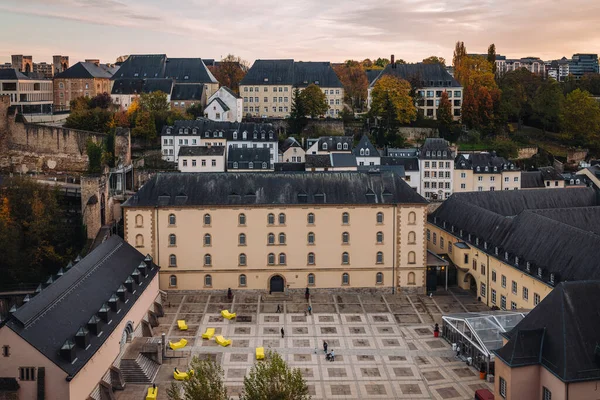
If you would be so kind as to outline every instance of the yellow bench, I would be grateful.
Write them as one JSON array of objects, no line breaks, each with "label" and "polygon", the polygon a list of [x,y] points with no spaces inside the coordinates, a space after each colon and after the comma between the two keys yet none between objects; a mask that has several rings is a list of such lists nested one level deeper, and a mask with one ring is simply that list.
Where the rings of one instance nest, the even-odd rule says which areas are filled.
[{"label": "yellow bench", "polygon": [[227,310],[222,310],[221,313],[222,316],[227,319],[232,320],[230,319],[236,318],[236,313],[231,313]]},{"label": "yellow bench", "polygon": [[205,339],[211,339],[215,333],[215,328],[207,328],[205,333],[202,334],[202,338]]},{"label": "yellow bench", "polygon": [[231,344],[233,340],[229,339],[225,339],[223,336],[219,335],[215,337],[215,341],[220,345],[225,347]]},{"label": "yellow bench", "polygon": [[257,347],[256,350],[256,359],[259,360],[264,359],[265,357],[264,351],[264,347]]},{"label": "yellow bench", "polygon": [[178,326],[181,331],[189,330],[188,329],[188,327],[185,321],[186,320],[177,320]]},{"label": "yellow bench", "polygon": [[183,348],[187,345],[188,341],[185,339],[181,339],[177,342],[173,342],[169,341],[169,345],[172,350],[175,350]]},{"label": "yellow bench", "polygon": [[175,380],[181,381],[188,380],[190,376],[191,376],[194,374],[194,370],[192,369],[186,372],[182,372],[175,368],[173,375]]},{"label": "yellow bench", "polygon": [[157,398],[158,389],[154,384],[153,387],[148,388],[147,393],[146,400],[156,400]]}]

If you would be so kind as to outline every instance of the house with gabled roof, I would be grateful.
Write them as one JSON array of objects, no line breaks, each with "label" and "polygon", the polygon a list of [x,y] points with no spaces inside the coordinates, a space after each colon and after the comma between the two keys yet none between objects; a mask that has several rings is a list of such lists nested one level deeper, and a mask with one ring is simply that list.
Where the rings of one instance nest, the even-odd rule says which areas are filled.
[{"label": "house with gabled roof", "polygon": [[352,152],[356,158],[357,166],[372,166],[380,164],[380,154],[377,149],[373,145],[366,134],[361,137],[359,142]]},{"label": "house with gabled roof", "polygon": [[208,100],[204,112],[205,118],[215,121],[241,122],[243,115],[242,109],[243,107],[243,101],[241,96],[224,86],[221,86]]}]

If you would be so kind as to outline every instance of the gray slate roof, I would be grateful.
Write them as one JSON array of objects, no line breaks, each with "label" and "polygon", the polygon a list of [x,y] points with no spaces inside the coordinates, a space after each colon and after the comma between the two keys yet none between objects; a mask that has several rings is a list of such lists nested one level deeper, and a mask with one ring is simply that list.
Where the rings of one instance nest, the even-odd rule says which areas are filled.
[{"label": "gray slate roof", "polygon": [[270,151],[268,148],[254,148],[250,147],[246,148],[229,146],[227,158],[228,169],[234,169],[233,163],[237,161],[238,169],[249,169],[249,162],[253,163],[253,169],[262,169],[262,163],[267,163],[266,168],[269,169],[271,160]]},{"label": "gray slate roof", "polygon": [[153,268],[148,270],[148,276],[141,275],[140,285],[134,283],[135,293],[128,293],[128,303],[118,301],[119,313],[110,311],[109,316],[113,323],[100,325],[103,334],[99,337],[90,332],[90,347],[86,349],[76,348],[76,360],[72,363],[60,357],[60,349],[67,339],[75,342],[74,337],[78,330],[86,325],[92,316],[96,315],[99,310],[144,260],[145,256],[116,235],[108,239],[30,300],[13,314],[6,323],[6,325],[68,374],[74,376],[83,368],[93,355],[97,352],[134,305],[158,272],[159,268],[152,264]]},{"label": "gray slate roof", "polygon": [[385,155],[385,156],[394,157],[418,157],[419,153],[419,149],[417,148],[386,148]]},{"label": "gray slate roof", "polygon": [[521,171],[521,189],[544,188],[545,186],[542,174],[540,171]]},{"label": "gray slate roof", "polygon": [[173,89],[174,81],[170,79],[154,78],[150,79],[126,78],[125,78],[114,81],[111,94],[122,95],[134,95],[144,93],[151,93],[157,91],[161,91],[169,95],[170,95]]},{"label": "gray slate roof", "polygon": [[331,66],[330,62],[295,62],[291,59],[285,59],[283,60],[256,60],[240,83],[240,85],[289,85],[301,87],[305,87],[311,84],[316,84],[321,87],[331,87],[342,88],[343,86]]},{"label": "gray slate roof", "polygon": [[[361,137],[361,138],[359,142],[352,152],[355,156],[360,157],[379,157],[379,153],[377,150],[370,141],[367,135],[366,134]],[[366,154],[361,155],[360,152],[361,149],[367,150],[368,148],[369,152],[369,155],[364,155]]]},{"label": "gray slate roof", "polygon": [[324,204],[369,204],[373,203],[392,204],[427,204],[426,200],[418,194],[397,175],[392,173],[370,174],[355,172],[318,172],[280,173],[276,172],[260,173],[229,173],[190,173],[186,174],[168,173],[158,173],[133,196],[124,203],[122,207],[137,207],[172,206],[176,204],[183,206],[202,206],[236,204],[264,205]]},{"label": "gray slate roof", "polygon": [[230,109],[228,105],[220,98],[219,97],[215,97],[214,99],[207,104],[206,108],[208,108],[208,106],[214,102],[218,103],[222,110],[227,111],[231,110]]},{"label": "gray slate roof", "polygon": [[150,78],[165,78],[165,70],[167,57],[166,54],[148,54],[146,55],[130,55],[124,63],[120,67],[118,72],[113,75],[112,79],[129,78],[149,79]]},{"label": "gray slate roof", "polygon": [[306,165],[305,163],[289,162],[285,162],[283,163],[274,163],[274,171],[277,172],[302,172],[306,170]]},{"label": "gray slate roof", "polygon": [[0,69],[0,80],[30,80],[30,78],[17,70],[18,69],[11,68],[9,69]]},{"label": "gray slate roof", "polygon": [[[183,135],[186,129],[188,129],[188,135],[195,137],[220,138],[224,138],[228,141],[274,142],[278,140],[278,135],[272,123],[268,123],[228,122],[224,121],[213,121],[202,117],[195,120],[176,120],[173,126],[165,126],[162,131],[161,136]],[[237,139],[232,138],[237,131]],[[246,140],[242,135],[246,131]]]},{"label": "gray slate roof", "polygon": [[[600,271],[597,267],[597,250],[600,246],[600,236],[596,233],[598,228],[591,227],[600,225],[600,212],[598,199],[594,190],[590,188],[574,188],[570,189],[552,189],[459,193],[454,194],[429,216],[429,222],[441,227],[477,247],[482,251],[502,259],[547,284],[552,284],[549,277],[553,274],[555,282],[566,280],[600,279]],[[525,271],[526,262],[530,264],[530,271]],[[538,276],[537,268],[541,268],[542,276]]]},{"label": "gray slate roof", "polygon": [[166,63],[164,77],[174,79],[178,83],[219,83],[203,62],[201,58],[167,58]]},{"label": "gray slate roof", "polygon": [[426,64],[422,63],[410,64],[397,64],[388,64],[378,77],[378,78],[371,82],[370,86],[373,87],[376,83],[378,79],[385,75],[391,75],[410,82],[415,81],[419,82],[420,87],[424,88],[431,87],[462,87],[447,71],[445,67],[440,64]]},{"label": "gray slate roof", "polygon": [[178,157],[187,156],[223,156],[225,152],[225,146],[181,146],[179,149]]},{"label": "gray slate roof", "polygon": [[357,167],[357,162],[356,158],[353,154],[349,153],[330,153],[332,167],[336,168],[353,167]]},{"label": "gray slate roof", "polygon": [[[471,169],[479,173],[500,173],[504,170],[514,170],[515,168],[514,164],[508,160],[502,157],[500,157],[492,153],[484,152],[479,153],[467,154],[459,154],[455,160],[455,169]],[[486,172],[486,167],[488,168]]]},{"label": "gray slate roof", "polygon": [[514,328],[504,336],[509,339],[505,346],[493,352],[511,367],[517,367],[540,364],[563,382],[579,382],[593,380],[600,380],[600,372],[597,359],[598,332],[600,331],[600,315],[597,305],[600,301],[600,280],[577,282],[562,282],[551,292]]},{"label": "gray slate roof", "polygon": [[301,149],[301,145],[296,139],[292,137],[287,137],[279,147],[280,152],[284,153],[286,151],[290,148],[296,147]]},{"label": "gray slate roof", "polygon": [[378,78],[382,71],[383,70],[366,70],[365,73],[366,73],[369,84],[373,83],[374,80]]},{"label": "gray slate roof", "polygon": [[[318,139],[318,151],[345,151],[350,152],[352,148],[353,142],[353,136],[323,136]],[[310,140],[307,143],[308,147],[312,147],[310,146],[315,142]],[[346,149],[343,148],[344,144],[346,144]]]},{"label": "gray slate roof", "polygon": [[331,161],[329,154],[324,155],[320,155],[306,154],[305,159],[306,169],[317,168],[329,168],[332,166]]},{"label": "gray slate roof", "polygon": [[380,164],[383,166],[403,166],[405,171],[419,171],[419,163],[417,157],[380,157]]},{"label": "gray slate roof", "polygon": [[358,171],[363,172],[380,172],[389,171],[394,173],[402,177],[406,176],[405,170],[403,165],[386,165],[364,166],[360,166],[360,164],[357,168]]},{"label": "gray slate roof", "polygon": [[113,67],[103,64],[96,65],[95,63],[87,62],[78,62],[66,70],[60,73],[55,76],[56,79],[88,79],[97,78],[110,79],[119,68],[120,67]]},{"label": "gray slate roof", "polygon": [[555,168],[551,167],[542,167],[538,168],[541,173],[544,180],[563,180],[562,176]]},{"label": "gray slate roof", "polygon": [[[427,138],[420,151],[419,157],[422,159],[444,159],[448,160],[450,159],[454,160],[450,146],[450,144],[447,140],[440,138]],[[426,155],[428,151],[431,151],[430,155]],[[438,150],[440,153],[439,157],[437,154]],[[447,154],[444,157],[444,152]]]},{"label": "gray slate roof", "polygon": [[172,101],[182,100],[193,101],[201,101],[204,89],[204,84],[179,84],[175,83],[172,90],[171,97]]}]

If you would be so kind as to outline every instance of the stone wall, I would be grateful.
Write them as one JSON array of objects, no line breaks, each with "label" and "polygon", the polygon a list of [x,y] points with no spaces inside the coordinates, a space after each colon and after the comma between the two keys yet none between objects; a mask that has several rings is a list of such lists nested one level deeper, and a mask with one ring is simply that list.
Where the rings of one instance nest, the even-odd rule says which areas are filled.
[{"label": "stone wall", "polygon": [[423,142],[427,138],[435,138],[439,137],[439,132],[437,128],[432,128],[410,127],[400,127],[397,132],[402,135],[407,141],[412,142]]},{"label": "stone wall", "polygon": [[539,150],[538,147],[523,147],[518,149],[518,153],[517,158],[518,160],[523,159],[528,159],[532,157],[537,154]]},{"label": "stone wall", "polygon": [[585,160],[588,154],[588,149],[569,149],[567,152],[567,163],[578,163]]}]

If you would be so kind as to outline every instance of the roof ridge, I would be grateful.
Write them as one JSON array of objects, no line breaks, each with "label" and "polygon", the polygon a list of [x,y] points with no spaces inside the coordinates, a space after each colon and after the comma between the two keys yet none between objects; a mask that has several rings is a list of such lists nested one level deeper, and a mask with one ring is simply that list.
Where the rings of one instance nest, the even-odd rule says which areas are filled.
[{"label": "roof ridge", "polygon": [[[600,240],[600,235],[590,231],[585,230],[573,225],[565,223],[549,217],[540,213],[534,211],[552,210],[556,209],[527,209],[520,212],[522,213],[516,214],[515,218],[525,213],[534,214],[551,222],[558,225],[566,227],[568,229],[572,229],[597,239]],[[575,207],[576,210],[579,207]]]}]

